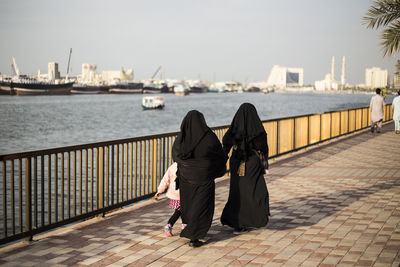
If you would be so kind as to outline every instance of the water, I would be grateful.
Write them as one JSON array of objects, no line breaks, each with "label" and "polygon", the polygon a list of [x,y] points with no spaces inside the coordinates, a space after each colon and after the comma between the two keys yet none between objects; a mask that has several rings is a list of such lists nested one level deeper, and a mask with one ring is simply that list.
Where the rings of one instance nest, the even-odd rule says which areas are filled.
[{"label": "water", "polygon": [[[0,96],[0,155],[19,152],[104,141],[155,134],[178,131],[183,118],[189,110],[196,109],[203,113],[209,126],[229,125],[240,104],[249,102],[255,105],[262,120],[313,113],[321,113],[334,110],[355,108],[368,105],[372,95],[360,94],[328,94],[306,93],[274,93],[270,94],[256,93],[207,93],[205,94],[191,94],[187,96],[177,96],[170,94],[163,95],[165,99],[165,109],[143,111],[141,105],[142,95],[83,95],[61,96]],[[391,103],[393,96],[388,96],[386,102]]]}]

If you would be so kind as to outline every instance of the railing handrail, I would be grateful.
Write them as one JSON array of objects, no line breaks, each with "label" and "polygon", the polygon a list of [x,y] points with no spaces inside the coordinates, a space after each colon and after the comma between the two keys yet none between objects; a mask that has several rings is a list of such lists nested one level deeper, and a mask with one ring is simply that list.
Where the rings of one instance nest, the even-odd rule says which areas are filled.
[{"label": "railing handrail", "polygon": [[[1,155],[0,178],[1,195],[0,200],[1,219],[0,226],[0,245],[37,234],[72,222],[95,216],[150,197],[157,191],[157,186],[169,165],[172,164],[172,146],[178,132],[159,134],[48,149]],[[268,119],[261,121],[268,134],[269,156],[273,158],[368,128],[370,124],[370,114],[368,105],[362,107]],[[221,141],[229,125],[211,127]],[[385,108],[384,121],[391,120],[393,113],[390,103]]]}]

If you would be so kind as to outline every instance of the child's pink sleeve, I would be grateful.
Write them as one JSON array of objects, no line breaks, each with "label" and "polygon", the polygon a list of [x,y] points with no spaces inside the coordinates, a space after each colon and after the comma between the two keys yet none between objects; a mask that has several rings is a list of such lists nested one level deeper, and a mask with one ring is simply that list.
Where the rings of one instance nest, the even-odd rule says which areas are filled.
[{"label": "child's pink sleeve", "polygon": [[158,193],[160,193],[164,192],[170,183],[171,183],[172,179],[175,179],[176,173],[176,167],[173,165],[177,163],[175,163],[171,165],[166,172],[163,177],[158,188]]}]

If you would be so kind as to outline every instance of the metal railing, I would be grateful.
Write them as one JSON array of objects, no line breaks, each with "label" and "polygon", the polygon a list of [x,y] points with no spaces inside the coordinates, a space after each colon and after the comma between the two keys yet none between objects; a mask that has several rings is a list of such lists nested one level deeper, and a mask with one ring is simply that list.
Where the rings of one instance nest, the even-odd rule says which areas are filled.
[{"label": "metal railing", "polygon": [[[0,245],[23,238],[31,239],[33,235],[70,223],[101,214],[153,196],[162,177],[168,167],[172,162],[172,145],[178,132],[66,147],[5,155],[0,155],[0,195]],[[370,112],[368,107],[338,111],[319,114],[314,114],[263,121],[264,126],[268,134],[269,154],[271,158],[301,149],[324,141],[369,127]],[[221,141],[229,125],[212,128]],[[384,122],[389,120],[393,117],[391,105],[386,105]]]}]

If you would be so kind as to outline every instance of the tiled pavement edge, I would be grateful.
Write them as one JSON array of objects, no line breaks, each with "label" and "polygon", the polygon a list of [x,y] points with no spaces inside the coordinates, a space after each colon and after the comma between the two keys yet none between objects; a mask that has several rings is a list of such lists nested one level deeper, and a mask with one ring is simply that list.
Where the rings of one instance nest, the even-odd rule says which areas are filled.
[{"label": "tiled pavement edge", "polygon": [[[270,173],[266,178],[269,190],[272,216],[267,227],[254,230],[239,236],[234,236],[231,229],[220,225],[219,219],[228,195],[229,179],[217,182],[215,214],[213,224],[206,238],[207,244],[199,248],[192,248],[187,245],[187,240],[177,236],[166,238],[161,230],[172,213],[166,199],[156,202],[149,201],[112,213],[101,219],[92,219],[85,222],[63,228],[44,235],[35,237],[36,241],[29,244],[19,243],[0,249],[0,265],[9,266],[196,266],[385,266],[399,266],[400,260],[400,136],[393,133],[393,124],[388,124],[380,135],[366,132],[272,163]],[[180,219],[172,232],[179,235]]]}]

